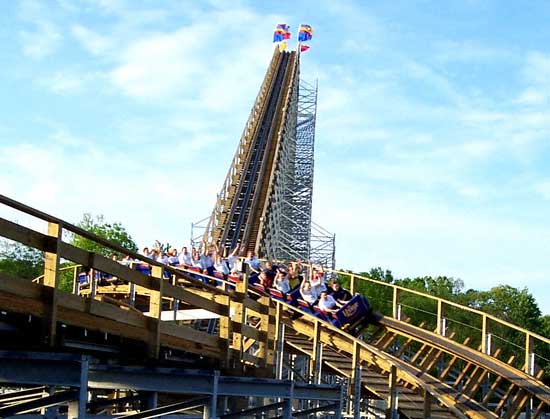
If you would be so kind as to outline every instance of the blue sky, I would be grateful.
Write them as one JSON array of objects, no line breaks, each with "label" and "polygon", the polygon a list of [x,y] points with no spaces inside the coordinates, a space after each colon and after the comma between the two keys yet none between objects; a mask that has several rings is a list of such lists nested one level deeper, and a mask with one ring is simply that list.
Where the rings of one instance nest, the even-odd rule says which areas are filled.
[{"label": "blue sky", "polygon": [[86,211],[123,223],[141,246],[158,239],[180,246],[189,240],[191,223],[210,213],[272,53],[271,34],[275,24],[284,20],[296,31],[297,24],[308,23],[315,28],[310,50],[303,55],[301,76],[310,81],[319,80],[314,203],[314,219],[337,236],[337,266],[358,270],[379,266],[391,269],[396,276],[445,275],[461,278],[467,287],[486,289],[501,283],[530,288],[545,313],[550,313],[550,169],[547,163],[550,156],[550,3],[541,0],[528,3],[474,0],[452,1],[376,1],[228,2],[216,1],[20,0],[0,4],[0,192],[70,221],[78,221]]}]

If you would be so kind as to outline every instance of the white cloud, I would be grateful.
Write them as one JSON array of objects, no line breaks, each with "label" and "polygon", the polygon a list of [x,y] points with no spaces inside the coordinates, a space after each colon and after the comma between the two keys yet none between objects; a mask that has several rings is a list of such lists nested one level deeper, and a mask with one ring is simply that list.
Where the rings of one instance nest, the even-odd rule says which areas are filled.
[{"label": "white cloud", "polygon": [[20,18],[35,27],[31,30],[20,30],[18,34],[25,55],[31,58],[39,60],[52,54],[57,50],[62,40],[62,36],[61,32],[57,26],[50,18],[50,14],[48,8],[41,2],[34,0],[23,0],[18,4],[19,8],[19,14]]},{"label": "white cloud", "polygon": [[539,181],[535,183],[534,188],[535,191],[546,200],[550,200],[550,180],[547,180],[543,181]]},{"label": "white cloud", "polygon": [[437,52],[434,58],[446,62],[471,62],[488,61],[493,62],[497,60],[508,60],[512,55],[512,51],[498,47],[487,45],[471,40],[455,40],[451,41],[443,41],[436,43]]},{"label": "white cloud", "polygon": [[55,25],[48,22],[43,21],[36,23],[36,29],[33,31],[20,31],[19,37],[23,47],[23,53],[27,56],[34,59],[41,59],[54,53],[58,47],[62,39],[61,33]]},{"label": "white cloud", "polygon": [[537,90],[533,88],[529,88],[524,90],[516,100],[517,103],[527,105],[540,105],[546,102],[547,96],[543,91]]},{"label": "white cloud", "polygon": [[114,84],[130,96],[144,99],[151,98],[156,99],[166,97],[173,97],[181,94],[192,86],[192,77],[200,74],[206,70],[196,56],[198,45],[191,40],[201,38],[201,32],[207,37],[207,26],[193,33],[184,29],[168,35],[162,34],[138,41],[129,47],[123,54],[123,63],[111,72],[111,78]]},{"label": "white cloud", "polygon": [[527,53],[526,62],[523,72],[526,79],[531,82],[542,85],[550,85],[550,56],[536,51]]},{"label": "white cloud", "polygon": [[96,82],[102,79],[104,77],[99,73],[93,73],[74,70],[65,70],[61,71],[58,71],[51,75],[38,79],[37,84],[57,94],[65,94],[79,92],[86,88],[91,82]]},{"label": "white cloud", "polygon": [[111,43],[109,38],[105,36],[100,35],[93,31],[81,25],[74,25],[71,29],[72,33],[75,37],[83,46],[87,51],[94,55],[98,55],[103,53],[109,49]]}]

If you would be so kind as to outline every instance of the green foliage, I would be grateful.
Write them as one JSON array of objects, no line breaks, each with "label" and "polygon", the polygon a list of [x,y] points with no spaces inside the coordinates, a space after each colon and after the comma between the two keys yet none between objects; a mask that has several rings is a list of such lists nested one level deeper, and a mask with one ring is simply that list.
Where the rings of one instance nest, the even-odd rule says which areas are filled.
[{"label": "green foliage", "polygon": [[[99,215],[94,218],[91,214],[85,213],[81,221],[76,225],[79,227],[133,252],[137,252],[138,248],[135,242],[120,222],[107,223],[102,215]],[[114,251],[93,241],[78,235],[72,235],[71,244],[89,251],[101,254],[105,256],[110,256]]]},{"label": "green foliage", "polygon": [[44,273],[44,257],[43,253],[33,248],[28,247],[16,242],[4,241],[0,245],[0,272],[5,273],[14,277],[32,280]]}]

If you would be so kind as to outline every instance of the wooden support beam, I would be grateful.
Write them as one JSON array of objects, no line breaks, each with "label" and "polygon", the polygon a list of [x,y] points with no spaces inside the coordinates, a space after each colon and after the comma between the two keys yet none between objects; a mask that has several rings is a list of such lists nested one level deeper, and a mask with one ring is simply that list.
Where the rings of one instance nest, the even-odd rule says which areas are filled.
[{"label": "wooden support beam", "polygon": [[388,395],[387,402],[386,419],[395,419],[397,416],[397,371],[396,366],[392,365],[390,371],[388,381]]},{"label": "wooden support beam", "polygon": [[426,390],[423,390],[423,394],[424,398],[423,403],[423,418],[426,419],[430,419],[431,417],[432,397],[430,393]]},{"label": "wooden support beam", "polygon": [[226,307],[226,313],[219,318],[219,335],[221,342],[220,348],[222,353],[222,358],[221,360],[222,368],[230,368],[232,361],[232,352],[231,347],[233,342],[231,312],[231,300],[228,296],[222,295],[215,296],[217,303],[225,307]]},{"label": "wooden support beam", "polygon": [[277,301],[276,304],[275,345],[275,358],[276,356],[275,365],[276,370],[275,373],[275,378],[279,379],[283,379],[283,370],[284,350],[285,330],[285,326],[282,321],[283,311],[283,307],[281,303]]},{"label": "wooden support beam", "polygon": [[522,390],[519,390],[514,396],[508,406],[504,415],[504,419],[516,419],[520,415],[522,410],[526,403],[529,398],[529,394]]},{"label": "wooden support beam", "polygon": [[312,355],[310,359],[310,372],[311,382],[314,384],[320,384],[321,373],[322,359],[321,327],[320,321],[315,321],[314,325],[313,340],[313,350]]},{"label": "wooden support beam", "polygon": [[[475,375],[472,375],[465,385],[462,390],[463,393],[471,397],[473,397],[478,390],[481,386],[489,373],[485,369],[480,368]],[[502,352],[500,348],[495,351],[495,357]]]},{"label": "wooden support beam", "polygon": [[[269,322],[270,320],[269,311],[266,313],[260,314],[259,330],[265,333],[264,338],[258,340],[259,344],[259,348],[258,357],[262,359],[262,363],[261,367],[265,368],[268,364],[269,352]],[[270,300],[268,296],[263,296],[257,301],[261,304],[267,307],[269,307]]]},{"label": "wooden support beam", "polygon": [[512,396],[513,392],[517,389],[515,385],[514,384],[510,384],[506,392],[497,405],[495,409],[495,413],[499,416],[501,416],[501,414],[506,404]]},{"label": "wooden support beam", "polygon": [[[482,405],[487,405],[491,398],[498,388],[502,382],[504,380],[502,376],[497,376],[491,385],[488,391],[485,395],[482,400]],[[512,361],[516,358],[512,355],[509,359],[509,363],[514,362]]]},{"label": "wooden support beam", "polygon": [[[456,357],[458,356],[453,356],[445,368],[439,376],[440,381],[444,381],[446,377],[450,372],[455,364],[460,358]],[[463,340],[465,346],[470,340],[469,336]]]},{"label": "wooden support beam", "polygon": [[410,364],[415,364],[425,350],[429,348],[430,347],[426,344],[423,344],[420,348],[415,354],[412,358],[410,362],[412,363]]},{"label": "wooden support beam", "polygon": [[152,277],[158,281],[158,290],[151,290],[149,298],[149,312],[151,318],[149,322],[149,330],[150,336],[148,348],[148,355],[152,358],[158,359],[160,352],[160,339],[162,323],[161,319],[163,290],[165,281],[163,278],[163,268],[159,266],[152,266]]},{"label": "wooden support beam", "polygon": [[46,312],[43,317],[43,324],[42,333],[44,343],[50,347],[54,347],[56,343],[58,289],[59,285],[60,259],[61,259],[59,250],[62,239],[63,228],[61,224],[57,223],[49,222],[47,233],[55,242],[54,248],[45,252],[43,285],[47,287],[47,291],[44,296],[44,301],[46,305]]},{"label": "wooden support beam", "polygon": [[[437,350],[430,355],[425,357],[420,365],[420,368],[424,371],[429,372],[433,368],[434,368],[436,364],[441,358],[444,354],[444,352],[440,350]],[[453,338],[456,332],[452,332],[449,336],[449,340]]]},{"label": "wooden support beam", "polygon": [[537,419],[542,413],[543,412],[546,405],[544,402],[540,402],[535,410],[532,415],[532,418],[530,419]]}]

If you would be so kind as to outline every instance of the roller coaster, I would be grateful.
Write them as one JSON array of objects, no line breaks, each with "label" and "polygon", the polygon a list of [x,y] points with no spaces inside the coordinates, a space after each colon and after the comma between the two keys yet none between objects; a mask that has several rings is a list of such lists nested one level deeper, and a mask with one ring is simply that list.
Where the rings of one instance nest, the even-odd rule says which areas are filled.
[{"label": "roller coaster", "polygon": [[[348,284],[353,295],[367,292],[372,307],[380,314],[376,322],[355,333],[327,319],[305,311],[283,298],[273,298],[249,285],[250,274],[244,269],[241,281],[233,282],[162,264],[132,252],[65,221],[0,194],[0,204],[26,223],[0,218],[0,236],[44,253],[44,275],[32,282],[0,272],[0,417],[136,418],[275,418],[312,417],[341,418],[534,418],[547,416],[550,405],[550,388],[543,380],[550,352],[549,339],[469,307],[374,279],[328,268],[327,272]],[[226,247],[244,246],[269,259],[311,259],[315,254],[312,242],[311,202],[314,113],[300,112],[300,54],[275,50],[221,191],[201,237],[202,243],[219,243]],[[127,254],[149,270],[143,271],[69,244],[68,236],[81,236],[115,253]],[[86,287],[79,286],[78,273],[85,272],[90,280]],[[102,275],[117,279],[109,283],[101,282]],[[422,306],[411,306],[409,302],[422,300]],[[72,283],[72,289],[62,288],[62,283]]]}]

